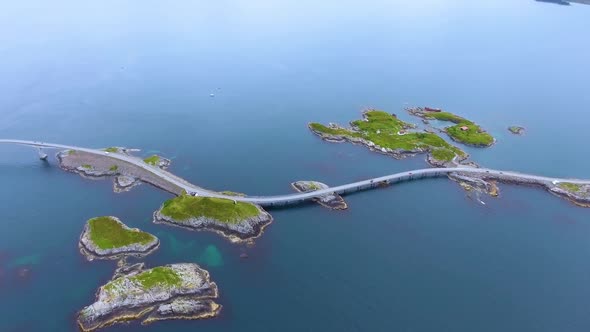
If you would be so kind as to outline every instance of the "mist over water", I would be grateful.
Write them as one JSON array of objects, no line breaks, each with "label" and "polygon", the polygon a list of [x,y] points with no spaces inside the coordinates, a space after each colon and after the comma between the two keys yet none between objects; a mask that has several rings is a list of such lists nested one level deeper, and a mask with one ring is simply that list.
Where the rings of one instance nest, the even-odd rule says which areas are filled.
[{"label": "mist over water", "polygon": [[[124,146],[141,149],[140,157],[156,153],[174,159],[170,171],[206,188],[264,195],[290,192],[293,180],[316,180],[334,185],[426,166],[423,156],[399,161],[353,145],[324,143],[306,128],[308,121],[345,123],[359,118],[361,109],[372,106],[398,115],[406,121],[417,122],[402,111],[409,105],[440,107],[475,121],[499,140],[491,149],[463,148],[482,166],[554,176],[590,178],[590,159],[585,152],[590,138],[588,104],[590,6],[563,6],[526,0],[462,1],[378,1],[326,3],[307,1],[234,1],[203,4],[105,1],[96,4],[72,1],[42,2],[28,0],[0,6],[0,137],[36,140],[92,147]],[[269,211],[275,220],[252,247],[235,245],[215,234],[152,224],[152,213],[171,195],[144,184],[127,193],[113,194],[111,181],[91,181],[59,170],[52,155],[48,163],[39,162],[35,150],[3,145],[0,170],[3,217],[0,235],[0,331],[76,331],[76,311],[93,302],[96,289],[111,278],[116,262],[84,261],[76,244],[87,218],[113,214],[129,225],[159,236],[162,246],[145,260],[148,266],[193,261],[207,269],[220,288],[221,317],[209,320],[116,325],[103,331],[392,331],[587,331],[590,327],[590,212],[535,188],[502,185],[499,199],[484,197],[485,206],[469,198],[458,185],[445,179],[431,179],[345,196],[350,210],[337,212],[312,204]],[[525,136],[513,136],[505,129],[512,124],[527,127]]]}]

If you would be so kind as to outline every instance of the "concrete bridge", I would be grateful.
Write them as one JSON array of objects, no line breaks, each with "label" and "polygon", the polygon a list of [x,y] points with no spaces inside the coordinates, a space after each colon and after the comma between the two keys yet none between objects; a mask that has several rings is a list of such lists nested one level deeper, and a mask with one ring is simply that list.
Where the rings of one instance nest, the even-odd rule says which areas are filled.
[{"label": "concrete bridge", "polygon": [[380,187],[384,185],[427,178],[446,176],[452,173],[467,175],[474,175],[488,179],[493,179],[505,182],[511,182],[549,186],[562,182],[572,183],[582,185],[590,185],[590,180],[570,179],[540,176],[508,171],[503,171],[484,168],[461,167],[451,168],[430,168],[407,171],[351,183],[316,191],[273,196],[247,196],[243,197],[226,195],[201,188],[175,176],[157,167],[149,165],[139,158],[120,153],[110,153],[103,150],[35,141],[0,139],[0,144],[14,144],[27,146],[39,149],[49,149],[76,150],[111,158],[127,162],[149,172],[166,181],[183,189],[189,193],[201,196],[223,198],[238,201],[253,203],[263,206],[278,206],[295,204],[334,192],[343,194]]}]

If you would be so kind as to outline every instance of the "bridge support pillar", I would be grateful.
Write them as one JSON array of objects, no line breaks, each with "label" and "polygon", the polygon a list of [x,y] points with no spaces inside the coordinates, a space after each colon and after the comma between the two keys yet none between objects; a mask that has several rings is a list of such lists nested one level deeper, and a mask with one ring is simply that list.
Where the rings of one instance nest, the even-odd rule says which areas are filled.
[{"label": "bridge support pillar", "polygon": [[40,161],[41,160],[47,160],[48,156],[42,149],[43,148],[38,148],[38,153]]}]

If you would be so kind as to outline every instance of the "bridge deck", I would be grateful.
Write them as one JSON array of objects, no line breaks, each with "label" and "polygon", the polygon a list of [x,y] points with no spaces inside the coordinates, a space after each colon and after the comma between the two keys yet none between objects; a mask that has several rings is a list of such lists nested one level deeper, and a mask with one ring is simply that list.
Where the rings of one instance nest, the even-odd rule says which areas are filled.
[{"label": "bridge deck", "polygon": [[395,183],[416,180],[424,178],[445,176],[451,173],[473,174],[486,178],[491,178],[503,181],[523,182],[528,183],[546,185],[550,183],[566,182],[584,185],[590,185],[590,180],[570,179],[540,176],[514,172],[480,168],[457,167],[453,168],[431,168],[408,171],[360,181],[311,192],[295,193],[273,196],[248,196],[242,197],[225,195],[198,187],[176,176],[151,165],[146,164],[142,159],[119,153],[105,153],[105,151],[74,146],[41,142],[21,140],[0,139],[0,144],[18,144],[38,148],[53,149],[76,150],[108,157],[128,162],[153,174],[189,192],[195,193],[201,196],[224,198],[233,200],[253,203],[265,206],[285,205],[297,203],[334,192],[342,194],[379,187],[383,183]]}]

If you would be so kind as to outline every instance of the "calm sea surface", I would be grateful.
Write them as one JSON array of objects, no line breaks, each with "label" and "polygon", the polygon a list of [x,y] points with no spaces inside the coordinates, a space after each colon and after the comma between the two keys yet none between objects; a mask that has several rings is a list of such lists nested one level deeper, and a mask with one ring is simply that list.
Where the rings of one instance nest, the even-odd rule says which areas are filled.
[{"label": "calm sea surface", "polygon": [[[206,188],[260,195],[291,192],[290,181],[316,179],[333,185],[426,166],[423,156],[399,161],[351,145],[325,143],[310,133],[305,125],[310,121],[346,123],[359,117],[362,108],[377,107],[410,119],[402,110],[408,104],[441,107],[476,121],[498,138],[498,144],[488,149],[465,148],[480,165],[547,175],[590,178],[589,140],[590,5],[561,6],[526,0],[321,1],[215,1],[200,5],[195,2],[25,1],[0,4],[0,138],[28,139],[92,147],[124,146],[142,149],[140,155],[159,153],[173,159],[172,172]],[[275,221],[253,247],[233,245],[217,235],[151,224],[152,213],[170,195],[144,184],[125,194],[113,194],[111,181],[91,181],[60,171],[53,158],[42,164],[32,149],[2,145],[0,159],[2,218],[0,229],[0,331],[76,331],[76,311],[93,302],[96,289],[111,277],[115,262],[86,262],[78,252],[77,241],[86,219],[108,214],[160,236],[161,248],[145,260],[149,266],[179,262],[196,262],[207,268],[220,288],[223,313],[213,320],[163,322],[144,327],[137,324],[113,326],[104,331],[466,331],[590,331],[590,209],[579,208],[538,189],[501,185],[501,198],[484,198],[486,206],[468,198],[462,188],[445,179],[432,179],[346,196],[350,210],[337,213],[312,204],[272,211]],[[525,137],[513,136],[505,129],[514,123],[528,128]],[[238,258],[245,251],[249,259]]]}]

